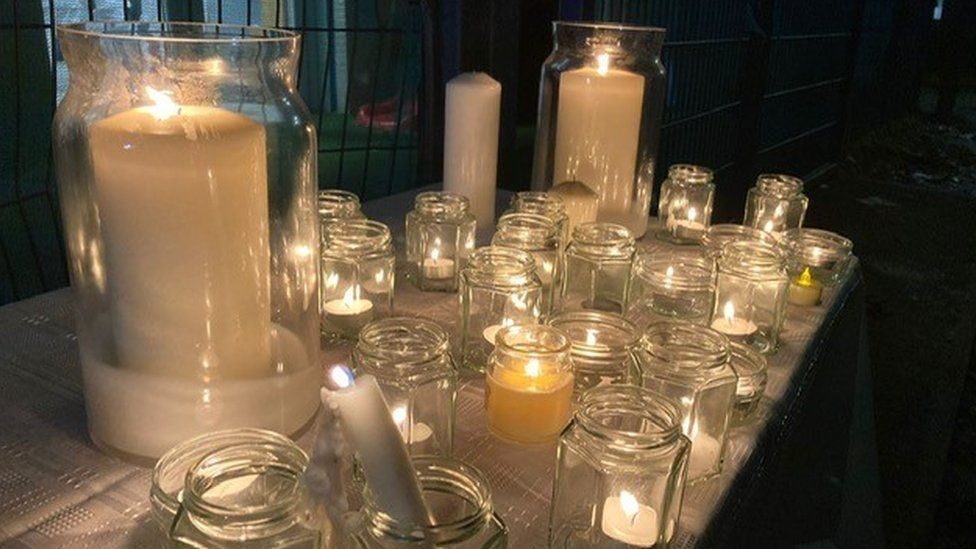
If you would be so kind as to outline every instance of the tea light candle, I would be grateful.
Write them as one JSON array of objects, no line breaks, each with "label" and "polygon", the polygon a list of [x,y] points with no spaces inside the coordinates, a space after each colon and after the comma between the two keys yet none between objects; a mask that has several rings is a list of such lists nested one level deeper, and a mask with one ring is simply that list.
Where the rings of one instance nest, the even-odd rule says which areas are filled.
[{"label": "tea light candle", "polygon": [[792,280],[789,289],[788,298],[788,302],[795,305],[803,307],[810,307],[818,305],[821,300],[823,288],[823,284],[813,278],[809,267],[805,267],[803,271],[799,276]]},{"label": "tea light candle", "polygon": [[428,440],[433,434],[433,430],[425,423],[419,421],[408,428],[408,414],[405,406],[397,406],[392,410],[391,414],[400,431],[404,441],[410,444],[418,444]]},{"label": "tea light candle", "polygon": [[423,260],[423,270],[425,278],[429,280],[442,280],[452,278],[455,272],[455,260],[440,257],[440,250],[437,248],[433,248],[430,253],[430,257]]},{"label": "tea light candle", "polygon": [[569,235],[577,225],[597,221],[598,203],[598,196],[590,187],[578,181],[565,181],[553,187],[549,193],[560,197],[563,201],[569,225],[568,231]]},{"label": "tea light candle", "polygon": [[711,327],[731,338],[744,339],[753,335],[758,329],[757,325],[748,319],[735,317],[735,306],[731,301],[727,301],[723,308],[723,318],[717,318],[712,322]]},{"label": "tea light candle", "polygon": [[698,213],[696,207],[689,207],[687,211],[687,219],[679,219],[669,218],[674,236],[683,239],[693,240],[698,239],[703,235],[706,228],[703,222],[697,221]]},{"label": "tea light candle", "polygon": [[631,545],[642,547],[649,547],[656,542],[658,535],[658,513],[652,508],[638,502],[634,495],[626,490],[621,490],[619,496],[610,496],[604,501],[601,524],[601,528],[604,534],[616,540]]},{"label": "tea light candle", "polygon": [[332,324],[337,330],[350,337],[356,336],[363,327],[373,319],[373,303],[367,299],[359,299],[359,286],[351,286],[345,293],[343,298],[327,301],[323,306],[323,310],[326,316],[326,321]]},{"label": "tea light candle", "polygon": [[555,438],[570,420],[573,388],[573,377],[571,373],[558,371],[550,364],[546,364],[535,358],[529,358],[519,367],[497,368],[486,376],[488,422],[490,429],[501,437],[519,442],[546,442]]}]

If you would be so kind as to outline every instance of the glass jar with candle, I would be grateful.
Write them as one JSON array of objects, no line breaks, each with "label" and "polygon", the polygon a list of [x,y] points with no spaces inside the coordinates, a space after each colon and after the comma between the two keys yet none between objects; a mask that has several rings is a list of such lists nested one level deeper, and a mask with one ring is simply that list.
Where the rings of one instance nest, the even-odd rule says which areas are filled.
[{"label": "glass jar with candle", "polygon": [[621,313],[626,310],[632,266],[636,248],[633,236],[625,226],[609,223],[588,223],[574,229],[573,238],[565,253],[566,273],[564,277],[560,295],[561,310],[598,310]]},{"label": "glass jar with candle", "polygon": [[368,489],[365,493],[365,503],[352,535],[354,546],[365,549],[387,549],[397,547],[432,547],[458,549],[504,549],[507,545],[508,530],[502,519],[494,512],[490,484],[480,471],[459,460],[435,456],[417,456],[412,458],[423,496],[431,515],[431,523],[420,528],[413,524],[403,524],[377,508]]},{"label": "glass jar with candle", "polygon": [[845,274],[849,266],[853,245],[849,239],[830,231],[806,228],[790,229],[784,233],[784,244],[787,256],[787,271],[790,278],[790,286],[788,294],[789,303],[802,307],[817,306],[821,301],[823,289],[837,283]]},{"label": "glass jar with candle", "polygon": [[353,354],[353,361],[358,374],[370,374],[375,377],[411,454],[451,455],[452,451],[457,376],[449,351],[448,334],[434,322],[420,318],[394,317],[371,322],[363,328]]},{"label": "glass jar with candle", "polygon": [[542,67],[532,181],[533,189],[543,191],[567,182],[577,182],[586,185],[597,197],[597,221],[624,224],[637,238],[646,233],[666,86],[664,68],[660,56],[665,34],[665,29],[604,23],[557,21],[554,25],[554,49]]},{"label": "glass jar with candle", "polygon": [[808,204],[808,199],[803,193],[803,181],[796,177],[780,174],[761,174],[754,187],[748,191],[745,210],[744,224],[764,231],[778,237],[786,230],[801,227]]},{"label": "glass jar with candle", "polygon": [[79,23],[58,27],[58,42],[68,64],[70,85],[53,121],[53,147],[63,225],[73,291],[90,434],[97,445],[127,457],[156,458],[184,439],[218,429],[259,426],[296,434],[317,410],[319,253],[316,207],[316,132],[295,85],[300,36],[288,31],[226,25],[134,21]]},{"label": "glass jar with candle", "polygon": [[526,191],[517,193],[512,199],[510,209],[507,213],[523,213],[539,215],[550,218],[556,226],[558,235],[563,248],[569,243],[570,235],[570,222],[562,196],[550,193]]},{"label": "glass jar with candle", "polygon": [[667,240],[677,243],[696,243],[701,239],[710,224],[715,190],[712,171],[704,167],[686,164],[670,165],[668,177],[662,184],[659,205],[659,217],[662,229],[659,234]]},{"label": "glass jar with candle", "polygon": [[774,247],[780,246],[779,240],[771,234],[749,226],[736,224],[718,224],[710,226],[702,238],[701,243],[705,250],[705,255],[716,262],[723,248],[726,243],[741,240],[747,240],[758,241]]},{"label": "glass jar with candle", "polygon": [[460,291],[460,353],[463,367],[483,372],[489,356],[494,349],[497,334],[502,328],[516,324],[537,323],[541,315],[542,285],[536,273],[535,261],[530,253],[521,250],[495,246],[477,248],[472,254],[461,276]]},{"label": "glass jar with candle", "polygon": [[765,357],[753,348],[733,341],[730,345],[730,364],[737,376],[737,386],[733,414],[734,419],[740,423],[749,417],[757,408],[765,390],[767,379],[767,361]]},{"label": "glass jar with candle", "polygon": [[609,384],[639,383],[639,370],[635,352],[640,333],[634,324],[617,314],[595,311],[578,311],[559,314],[549,319],[547,324],[563,331],[570,338],[576,398],[580,397],[587,389]]},{"label": "glass jar with candle", "polygon": [[673,400],[678,405],[682,430],[692,443],[688,471],[689,482],[707,479],[719,473],[721,469],[729,420],[736,393],[736,374],[729,364],[729,340],[720,333],[706,327],[678,321],[664,321],[651,325],[643,334],[638,353],[643,375],[643,386],[658,392]]},{"label": "glass jar with candle", "polygon": [[492,241],[492,245],[519,249],[531,253],[534,259],[537,275],[542,285],[541,313],[544,317],[552,313],[557,291],[561,284],[562,276],[562,250],[556,225],[550,218],[534,214],[512,213],[503,215],[499,220]]},{"label": "glass jar with candle", "polygon": [[573,366],[570,355],[570,339],[564,332],[551,326],[532,324],[521,324],[502,329],[496,336],[496,347],[489,360],[486,376],[486,405],[489,430],[501,439],[524,444],[538,444],[554,441],[570,419],[574,386]]},{"label": "glass jar with candle", "polygon": [[681,412],[670,399],[644,388],[626,385],[596,387],[584,393],[572,423],[561,435],[557,452],[557,462],[549,524],[549,546],[582,548],[627,547],[665,547],[673,537],[680,516],[690,445],[681,428]]},{"label": "glass jar with candle", "polygon": [[677,319],[699,324],[707,324],[712,312],[714,295],[714,262],[700,251],[682,251],[663,251],[638,254],[635,261],[628,303],[628,316],[640,326],[646,326],[660,320]]},{"label": "glass jar with candle", "polygon": [[780,331],[784,322],[789,280],[784,265],[785,261],[781,247],[757,241],[734,241],[724,246],[717,262],[716,293],[711,327],[727,336],[731,340],[751,345],[763,353],[774,353],[778,346]]},{"label": "glass jar with candle", "polygon": [[458,277],[475,243],[475,218],[469,211],[469,201],[465,196],[455,193],[439,191],[429,191],[418,194],[414,202],[414,209],[406,215],[406,232],[407,260],[410,271],[410,276],[421,290],[455,292],[458,288]]},{"label": "glass jar with candle", "polygon": [[322,258],[322,333],[330,338],[337,339],[356,340],[361,329],[373,319],[391,315],[393,308],[395,257],[390,230],[385,224],[371,220],[354,220],[343,223],[334,223],[326,227],[323,236],[324,247]]}]

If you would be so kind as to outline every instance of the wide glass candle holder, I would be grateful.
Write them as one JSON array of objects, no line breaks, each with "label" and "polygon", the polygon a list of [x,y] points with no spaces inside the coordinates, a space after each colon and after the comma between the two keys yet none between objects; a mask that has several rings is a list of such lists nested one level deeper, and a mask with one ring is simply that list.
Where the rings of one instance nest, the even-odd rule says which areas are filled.
[{"label": "wide glass candle holder", "polygon": [[390,229],[380,222],[368,220],[353,220],[343,223],[334,223],[325,228],[323,238],[324,246],[322,258],[322,334],[333,339],[356,340],[361,329],[374,318],[381,318],[392,314],[394,291],[395,256]]},{"label": "wide glass candle holder", "polygon": [[534,324],[510,326],[497,333],[495,349],[489,360],[486,376],[486,405],[489,430],[498,437],[508,441],[525,444],[536,444],[554,441],[570,419],[574,386],[573,366],[570,355],[570,339],[560,330],[550,326]]},{"label": "wide glass candle holder", "polygon": [[692,443],[688,472],[688,482],[704,480],[720,473],[724,454],[728,424],[736,393],[737,377],[729,363],[729,340],[721,334],[709,328],[677,321],[667,321],[653,324],[643,333],[638,354],[642,366],[643,386],[656,391],[672,399],[679,407],[682,430]]},{"label": "wide glass candle holder", "polygon": [[707,324],[712,312],[715,286],[714,261],[701,252],[662,251],[638,254],[635,261],[628,302],[628,316],[640,326],[646,326],[659,320],[678,319],[697,324]]},{"label": "wide glass candle holder", "polygon": [[415,198],[414,209],[406,215],[406,235],[407,257],[410,277],[421,290],[455,292],[458,288],[459,275],[475,245],[476,220],[469,210],[469,201],[465,196],[455,193],[439,191],[422,192]]},{"label": "wide glass candle holder", "polygon": [[690,447],[689,439],[682,435],[680,410],[670,399],[644,388],[633,386],[602,386],[585,393],[572,423],[561,435],[557,452],[557,464],[549,524],[549,546],[583,548],[628,547],[665,547],[673,537],[680,515]]},{"label": "wide glass candle holder", "polygon": [[755,412],[764,393],[767,381],[767,361],[765,357],[753,348],[733,341],[730,345],[730,365],[737,375],[737,387],[733,410],[733,417],[738,422],[744,421]]},{"label": "wide glass candle holder", "polygon": [[786,230],[783,240],[787,256],[786,268],[791,281],[788,297],[789,303],[800,306],[814,306],[820,303],[823,289],[836,284],[844,275],[849,267],[853,244],[850,240],[838,234],[825,230],[805,228]]},{"label": "wide glass candle holder", "polygon": [[316,216],[316,132],[295,85],[300,37],[293,32],[229,25],[139,22],[83,22],[58,27],[58,43],[68,65],[70,85],[53,121],[53,151],[74,302],[89,431],[96,445],[128,457],[155,458],[186,438],[224,428],[261,427],[292,434],[303,428],[318,407],[318,226]]},{"label": "wide glass candle holder", "polygon": [[562,248],[556,224],[548,217],[532,214],[513,213],[504,215],[499,219],[491,245],[519,249],[530,253],[535,261],[536,273],[542,285],[541,315],[547,316],[552,313],[558,290],[562,281]]},{"label": "wide glass candle holder", "polygon": [[710,226],[701,239],[701,243],[705,251],[705,255],[716,262],[723,248],[729,242],[744,240],[757,241],[775,247],[781,246],[779,240],[773,235],[764,231],[749,226],[737,224],[718,224]]},{"label": "wide glass candle holder", "polygon": [[449,351],[448,334],[433,321],[419,318],[394,317],[371,322],[363,328],[353,353],[353,361],[357,374],[370,374],[375,377],[411,455],[451,455],[453,444],[454,408],[457,386],[457,375]]},{"label": "wide glass candle holder", "polygon": [[778,346],[779,336],[784,321],[789,281],[784,265],[785,260],[780,247],[756,241],[736,241],[725,245],[718,260],[717,268],[715,305],[710,326],[730,339],[753,346],[762,353],[774,353]]},{"label": "wide glass candle holder", "polygon": [[745,209],[744,224],[779,237],[783,231],[802,226],[809,200],[803,193],[803,181],[793,176],[778,174],[764,174],[759,176],[754,187],[748,191]]},{"label": "wide glass candle holder", "polygon": [[713,172],[708,168],[686,164],[678,164],[670,166],[668,177],[662,184],[659,203],[659,218],[662,229],[659,235],[667,240],[681,244],[699,242],[710,224],[711,220],[715,189],[713,181]]},{"label": "wide glass candle holder", "polygon": [[430,512],[431,522],[420,528],[413,524],[404,524],[378,509],[368,489],[365,493],[365,501],[358,526],[352,534],[353,546],[365,549],[388,549],[398,547],[432,547],[458,549],[504,549],[507,545],[508,530],[502,519],[494,512],[490,484],[480,471],[459,460],[435,456],[415,456],[412,461],[417,474],[422,494]]},{"label": "wide glass candle holder", "polygon": [[541,313],[542,285],[536,273],[535,262],[530,253],[520,250],[496,246],[489,246],[474,250],[461,276],[460,291],[460,333],[459,340],[461,360],[463,367],[484,372],[488,358],[495,346],[496,336],[502,328],[513,325],[538,323]]},{"label": "wide glass candle holder", "polygon": [[610,223],[590,223],[581,225],[574,230],[573,239],[565,253],[566,272],[560,294],[560,306],[562,310],[599,310],[618,313],[622,313],[626,310],[632,266],[636,248],[633,236],[626,227]]},{"label": "wide glass candle holder", "polygon": [[550,193],[527,191],[518,193],[512,198],[509,213],[522,213],[539,215],[547,217],[556,225],[558,235],[563,248],[568,245],[570,238],[570,220],[567,213],[565,203],[562,196]]},{"label": "wide glass candle holder", "polygon": [[554,23],[554,50],[542,66],[533,171],[533,189],[543,191],[567,182],[577,182],[586,185],[597,197],[597,221],[616,223],[625,226],[637,237],[643,236],[647,227],[666,86],[664,67],[660,58],[665,32],[662,28],[626,26],[612,23],[590,23],[559,21]]},{"label": "wide glass candle holder", "polygon": [[547,324],[563,331],[570,338],[575,388],[575,394],[577,398],[590,388],[611,384],[639,383],[639,370],[635,352],[640,333],[634,324],[617,314],[595,311],[586,312],[579,311],[558,314],[548,320]]}]

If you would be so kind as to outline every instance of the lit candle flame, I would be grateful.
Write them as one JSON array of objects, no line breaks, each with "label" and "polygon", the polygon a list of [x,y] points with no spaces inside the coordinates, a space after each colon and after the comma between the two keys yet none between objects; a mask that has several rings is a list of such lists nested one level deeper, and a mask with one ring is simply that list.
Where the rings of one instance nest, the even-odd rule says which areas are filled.
[{"label": "lit candle flame", "polygon": [[596,345],[597,341],[596,335],[597,335],[596,330],[588,328],[586,331],[586,345],[591,346]]},{"label": "lit candle flame", "polygon": [[540,365],[538,360],[533,358],[529,360],[526,364],[525,368],[525,372],[528,377],[536,378],[541,375],[541,370]]},{"label": "lit candle flame", "polygon": [[407,417],[407,411],[405,406],[396,406],[391,412],[392,417],[394,421],[401,429],[404,427]]},{"label": "lit candle flame", "polygon": [[377,285],[381,285],[384,283],[385,277],[385,270],[380,268],[374,276],[375,281]]},{"label": "lit candle flame", "polygon": [[597,71],[601,76],[606,75],[609,71],[609,66],[610,58],[608,53],[602,53],[597,56]]},{"label": "lit candle flame", "polygon": [[339,277],[337,273],[330,273],[327,277],[325,281],[325,285],[327,289],[334,289],[338,285]]},{"label": "lit candle flame", "polygon": [[635,496],[627,490],[621,490],[619,498],[621,507],[624,513],[631,522],[633,524],[640,509],[640,505]]},{"label": "lit candle flame", "polygon": [[331,369],[329,376],[334,386],[340,389],[346,388],[352,385],[354,377],[351,372],[347,367],[340,365]]},{"label": "lit candle flame", "polygon": [[145,89],[149,97],[155,104],[150,107],[150,111],[154,117],[161,121],[180,114],[180,107],[172,98],[172,92],[166,91],[159,91],[147,85]]},{"label": "lit candle flame", "polygon": [[805,267],[803,271],[796,281],[797,285],[802,286],[806,286],[808,287],[813,285],[813,278],[809,267]]},{"label": "lit candle flame", "polygon": [[727,301],[723,308],[723,315],[726,321],[730,324],[732,323],[735,317],[735,306],[731,301]]},{"label": "lit candle flame", "polygon": [[346,291],[343,297],[343,304],[347,309],[351,309],[355,301],[357,301],[359,298],[358,286],[350,286]]},{"label": "lit candle flame", "polygon": [[692,222],[696,220],[697,216],[697,211],[695,207],[689,207],[687,214],[688,221]]}]

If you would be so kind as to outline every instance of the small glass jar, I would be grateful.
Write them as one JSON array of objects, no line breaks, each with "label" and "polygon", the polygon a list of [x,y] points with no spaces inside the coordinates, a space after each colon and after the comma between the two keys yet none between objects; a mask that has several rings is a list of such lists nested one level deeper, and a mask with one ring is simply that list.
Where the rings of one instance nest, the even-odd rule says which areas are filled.
[{"label": "small glass jar", "polygon": [[499,220],[491,245],[518,249],[531,253],[534,259],[537,275],[542,285],[542,295],[541,310],[543,316],[549,316],[553,311],[557,291],[562,282],[562,250],[557,227],[550,218],[536,214],[510,213],[502,216]]},{"label": "small glass jar", "polygon": [[640,326],[646,326],[660,320],[674,319],[683,320],[696,324],[707,324],[712,312],[714,296],[714,261],[700,252],[664,251],[637,254],[628,301],[628,316]]},{"label": "small glass jar", "polygon": [[736,393],[737,377],[729,363],[729,340],[721,334],[709,328],[677,321],[664,321],[650,326],[642,337],[638,354],[643,374],[643,386],[656,391],[674,400],[679,407],[683,432],[690,440],[692,445],[688,471],[688,482],[704,480],[720,473],[726,444],[727,427]]},{"label": "small glass jar", "polygon": [[560,304],[562,310],[600,310],[618,313],[623,313],[626,309],[632,265],[636,247],[632,234],[625,226],[608,223],[589,223],[581,225],[574,230],[573,239],[565,253],[566,272],[561,289]]},{"label": "small glass jar", "polygon": [[711,226],[704,235],[701,242],[707,256],[713,260],[717,261],[723,247],[730,242],[742,240],[759,241],[772,246],[780,246],[779,242],[776,237],[759,229],[744,225],[734,224],[717,224]]},{"label": "small glass jar", "polygon": [[390,230],[387,226],[379,222],[368,220],[355,220],[344,223],[334,223],[325,228],[323,238],[324,246],[322,254],[322,331],[328,338],[356,340],[362,327],[375,318],[389,316],[393,309],[395,257]]},{"label": "small glass jar", "polygon": [[784,265],[785,260],[780,247],[756,241],[736,241],[725,245],[718,260],[717,267],[715,306],[710,326],[727,336],[731,340],[751,345],[762,353],[774,353],[778,346],[780,332],[784,321],[789,281]]},{"label": "small glass jar", "polygon": [[457,375],[449,351],[448,334],[434,322],[423,318],[393,317],[372,322],[363,328],[352,356],[356,372],[374,375],[389,406],[411,455],[451,455],[453,444],[454,408],[457,386]]},{"label": "small glass jar", "polygon": [[318,213],[320,224],[323,228],[330,223],[337,220],[350,219],[365,219],[365,216],[361,210],[361,205],[359,197],[355,194],[347,191],[335,189],[326,189],[318,191]]},{"label": "small glass jar", "polygon": [[497,333],[505,326],[537,323],[541,315],[542,284],[535,272],[535,263],[530,253],[520,250],[496,246],[477,248],[472,254],[461,276],[460,292],[460,354],[463,367],[483,372],[489,356],[494,349]]},{"label": "small glass jar", "polygon": [[511,442],[526,444],[540,444],[554,441],[570,419],[574,386],[569,337],[559,329],[550,326],[534,324],[511,326],[500,331],[496,337],[496,347],[490,358],[486,375],[486,397],[487,419],[489,430],[498,437]]},{"label": "small glass jar", "polygon": [[801,276],[803,272],[808,270],[811,277],[825,286],[831,286],[837,283],[845,274],[850,263],[853,245],[852,241],[838,234],[825,230],[809,228],[788,230],[784,235],[784,243],[787,253],[787,270],[792,278]]},{"label": "small glass jar", "polygon": [[668,177],[662,184],[659,205],[659,216],[662,229],[659,235],[670,241],[682,244],[699,242],[710,224],[711,220],[715,188],[713,181],[713,172],[708,168],[686,164],[678,164],[670,166]]},{"label": "small glass jar", "polygon": [[733,341],[730,345],[730,364],[737,376],[737,385],[733,416],[736,422],[741,423],[755,412],[764,393],[767,380],[767,361],[765,357],[753,348]]},{"label": "small glass jar", "polygon": [[544,192],[527,191],[517,193],[512,199],[510,208],[508,213],[524,213],[540,215],[550,218],[556,226],[560,241],[563,248],[568,245],[570,238],[570,223],[565,204],[561,196]]},{"label": "small glass jar", "polygon": [[170,531],[170,540],[177,546],[202,547],[251,547],[316,548],[324,546],[323,532],[329,530],[312,511],[313,507],[308,500],[303,474],[308,463],[308,456],[293,442],[272,432],[266,432],[262,440],[251,440],[251,433],[245,435],[245,440],[216,449],[199,459],[190,469],[185,478],[181,503]]},{"label": "small glass jar", "polygon": [[748,191],[744,219],[744,224],[764,231],[778,237],[786,230],[802,226],[809,199],[803,193],[803,181],[796,177],[780,174],[762,174],[758,178],[755,186]]},{"label": "small glass jar", "polygon": [[571,354],[575,384],[575,395],[578,399],[585,391],[594,387],[610,384],[622,384],[639,382],[639,372],[635,352],[640,333],[635,325],[620,315],[596,311],[588,312],[578,311],[559,314],[549,319],[547,324],[561,330],[569,337],[571,344]]},{"label": "small glass jar", "polygon": [[427,191],[416,196],[413,210],[406,215],[406,241],[409,276],[421,290],[457,292],[459,274],[475,244],[476,220],[470,212],[468,198],[460,194],[441,191]]},{"label": "small glass jar", "polygon": [[600,386],[585,393],[572,423],[560,436],[549,526],[549,546],[582,548],[629,547],[665,547],[672,538],[679,521],[690,447],[689,441],[681,432],[681,412],[671,400],[645,388],[626,386]]},{"label": "small glass jar", "polygon": [[436,456],[416,456],[413,461],[423,496],[431,514],[432,523],[421,528],[411,524],[402,524],[376,508],[367,488],[360,524],[352,534],[354,546],[366,549],[384,549],[400,547],[431,547],[459,549],[504,549],[507,545],[508,530],[502,519],[494,512],[490,484],[480,471],[458,460]]}]

